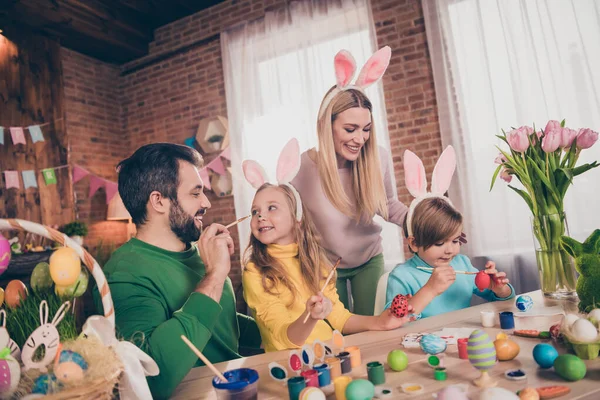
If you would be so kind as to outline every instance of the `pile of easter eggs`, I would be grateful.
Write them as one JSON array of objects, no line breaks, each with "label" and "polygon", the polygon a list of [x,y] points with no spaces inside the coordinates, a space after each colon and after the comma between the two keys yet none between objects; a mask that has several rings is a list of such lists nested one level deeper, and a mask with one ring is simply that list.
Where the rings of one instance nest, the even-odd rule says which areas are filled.
[{"label": "pile of easter eggs", "polygon": [[587,316],[583,317],[572,314],[567,314],[561,324],[560,331],[566,340],[580,358],[589,360],[597,358],[600,353],[600,309],[593,309]]}]

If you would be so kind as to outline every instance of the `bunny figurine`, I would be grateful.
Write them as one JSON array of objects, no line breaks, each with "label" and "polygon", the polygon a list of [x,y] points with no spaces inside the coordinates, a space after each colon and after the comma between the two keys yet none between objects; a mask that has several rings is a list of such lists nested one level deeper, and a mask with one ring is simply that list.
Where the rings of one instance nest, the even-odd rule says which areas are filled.
[{"label": "bunny figurine", "polygon": [[20,361],[21,357],[21,351],[19,347],[10,337],[8,332],[6,328],[6,311],[2,309],[0,312],[0,316],[2,319],[2,323],[0,326],[0,349],[1,349],[6,347],[10,349],[10,354],[15,360]]},{"label": "bunny figurine", "polygon": [[592,309],[600,307],[600,229],[596,229],[582,244],[575,239],[565,236],[562,237],[562,243],[563,247],[575,260],[576,269],[580,274],[577,281],[576,289],[579,299],[579,311],[589,313]]},{"label": "bunny figurine", "polygon": [[[40,304],[40,322],[41,326],[36,329],[29,337],[23,347],[21,358],[25,371],[35,368],[40,370],[44,374],[47,370],[46,366],[50,364],[54,359],[59,348],[60,340],[59,334],[56,327],[64,317],[70,305],[69,300],[62,304],[50,324],[48,321],[49,313],[47,301],[43,300]],[[42,360],[38,361],[34,361],[33,357],[36,351],[41,345],[45,345],[45,354]]]}]

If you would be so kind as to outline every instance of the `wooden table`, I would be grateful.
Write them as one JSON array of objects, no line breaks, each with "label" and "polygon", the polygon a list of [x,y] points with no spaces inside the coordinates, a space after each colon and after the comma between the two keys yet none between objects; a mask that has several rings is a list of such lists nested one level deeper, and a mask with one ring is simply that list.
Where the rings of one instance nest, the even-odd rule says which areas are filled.
[{"label": "wooden table", "polygon": [[[382,385],[393,390],[393,399],[433,399],[432,394],[451,384],[469,383],[469,397],[481,390],[470,382],[479,376],[479,372],[466,360],[459,359],[456,345],[448,346],[445,359],[448,376],[447,381],[434,381],[432,368],[427,365],[427,356],[419,349],[403,349],[401,345],[403,335],[410,332],[434,332],[446,327],[463,327],[482,328],[480,322],[480,310],[517,311],[514,305],[514,299],[509,301],[489,303],[446,314],[417,321],[395,331],[381,332],[366,332],[345,337],[346,346],[356,345],[361,348],[362,366],[353,370],[350,374],[354,379],[366,379],[366,363],[373,361],[381,361],[386,367],[386,383]],[[498,386],[515,392],[526,387],[537,387],[555,385],[563,385],[571,388],[571,392],[560,399],[600,399],[600,357],[594,360],[586,361],[587,373],[585,378],[577,382],[566,382],[552,370],[540,370],[532,357],[532,349],[537,343],[546,342],[542,340],[510,336],[513,340],[519,344],[521,349],[516,359],[498,363],[490,371],[490,375],[498,381]],[[217,368],[222,371],[244,367],[256,369],[259,373],[259,399],[288,399],[287,386],[271,379],[268,373],[268,364],[274,360],[287,367],[288,351],[279,351],[216,364]],[[174,393],[173,399],[215,399],[216,395],[211,383],[214,374],[206,367],[192,369]],[[393,349],[401,349],[406,352],[409,358],[409,366],[404,372],[392,372],[387,365],[387,354]],[[529,319],[515,318],[518,330],[532,328],[532,324],[539,324],[538,330],[547,330],[556,317],[538,317]],[[534,307],[561,306],[567,312],[576,312],[576,305],[572,303],[555,302],[544,299],[540,291],[528,293],[534,301]],[[504,371],[517,368],[524,369],[528,376],[527,381],[510,381],[504,378]],[[419,383],[425,387],[425,393],[416,396],[402,393],[400,386],[405,383]],[[493,340],[500,329],[498,325],[494,328],[483,328]],[[563,347],[557,347],[560,354],[567,352]],[[329,395],[328,399],[335,399],[335,395]]]}]

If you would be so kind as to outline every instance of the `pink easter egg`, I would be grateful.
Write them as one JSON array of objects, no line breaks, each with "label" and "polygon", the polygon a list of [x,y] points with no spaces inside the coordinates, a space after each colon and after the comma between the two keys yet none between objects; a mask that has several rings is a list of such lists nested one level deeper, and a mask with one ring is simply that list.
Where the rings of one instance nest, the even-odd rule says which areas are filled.
[{"label": "pink easter egg", "polygon": [[8,267],[8,265],[11,259],[11,250],[9,241],[7,239],[0,235],[0,274],[4,273]]}]

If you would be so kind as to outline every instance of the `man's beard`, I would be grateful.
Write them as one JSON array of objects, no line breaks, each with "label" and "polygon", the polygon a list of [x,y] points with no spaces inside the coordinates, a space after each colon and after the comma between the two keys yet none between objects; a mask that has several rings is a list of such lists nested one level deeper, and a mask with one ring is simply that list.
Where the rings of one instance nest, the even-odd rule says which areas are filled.
[{"label": "man's beard", "polygon": [[[196,227],[194,217],[186,213],[181,207],[176,200],[173,200],[169,215],[170,227],[173,233],[185,244],[198,241],[201,233],[201,228]],[[203,213],[201,210],[198,214]]]}]

